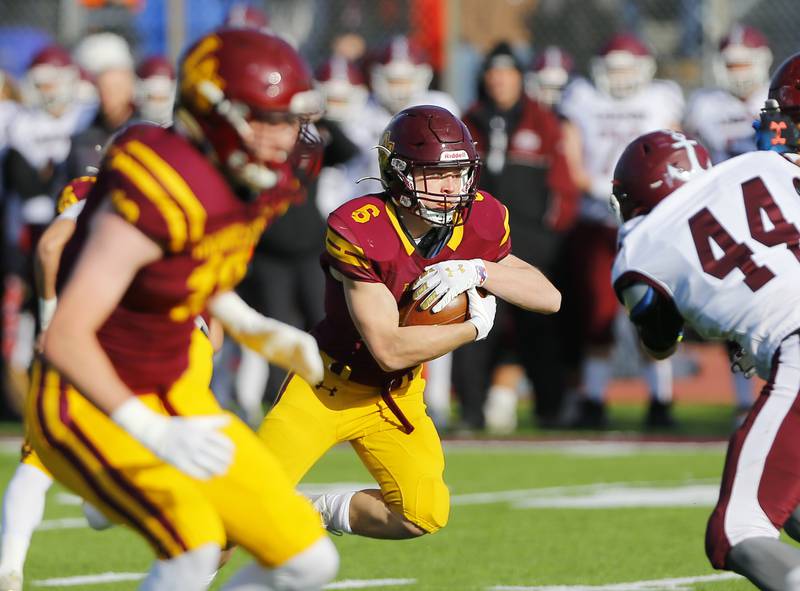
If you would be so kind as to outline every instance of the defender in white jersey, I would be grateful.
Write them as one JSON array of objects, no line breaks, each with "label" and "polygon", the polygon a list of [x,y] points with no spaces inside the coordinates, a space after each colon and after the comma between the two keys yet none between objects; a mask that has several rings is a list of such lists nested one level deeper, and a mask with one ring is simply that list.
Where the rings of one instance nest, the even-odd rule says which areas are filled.
[{"label": "defender in white jersey", "polygon": [[718,163],[736,155],[756,150],[752,125],[766,99],[769,83],[769,69],[772,62],[772,54],[764,35],[752,26],[735,25],[720,43],[719,53],[714,62],[714,69],[717,87],[697,90],[690,98],[684,123],[684,129],[701,140],[709,150],[713,162]]},{"label": "defender in white jersey", "polygon": [[[620,309],[608,281],[614,255],[617,223],[607,206],[614,165],[626,144],[643,133],[663,128],[678,128],[684,105],[681,89],[672,81],[654,80],[655,62],[647,47],[632,35],[614,35],[592,63],[593,85],[585,80],[577,80],[567,87],[560,111],[579,129],[583,148],[583,192],[578,223],[567,244],[572,287],[568,291],[565,307],[577,345],[582,349],[581,389],[584,396],[575,427],[606,427],[605,396],[611,374],[610,353],[614,341],[613,328]],[[672,427],[671,407],[672,387],[671,362],[645,362],[644,374],[652,397],[645,421],[646,427]]]},{"label": "defender in white jersey", "polygon": [[616,293],[624,304],[645,348],[659,359],[673,354],[685,321],[705,338],[735,341],[768,383],[744,422],[731,439],[718,503],[707,525],[706,550],[713,567],[742,573],[761,589],[777,590],[794,589],[786,581],[800,573],[800,550],[778,541],[781,527],[794,537],[800,530],[792,513],[800,502],[800,396],[800,198],[800,168],[775,152],[755,152],[738,156],[710,169],[710,158],[702,145],[674,131],[657,131],[638,138],[627,147],[616,166],[612,198],[625,222],[619,233],[619,250],[611,276]]}]

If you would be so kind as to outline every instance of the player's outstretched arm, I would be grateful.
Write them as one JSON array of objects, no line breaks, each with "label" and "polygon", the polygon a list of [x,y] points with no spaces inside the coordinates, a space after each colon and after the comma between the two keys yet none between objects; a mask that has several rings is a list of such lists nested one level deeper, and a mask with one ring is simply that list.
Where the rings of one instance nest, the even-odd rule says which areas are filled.
[{"label": "player's outstretched arm", "polygon": [[316,341],[310,334],[287,324],[262,315],[248,305],[235,292],[229,291],[216,295],[209,303],[208,308],[214,319],[219,320],[225,329],[236,341],[252,350],[271,362],[289,371],[297,373],[312,385],[322,381],[324,369]]},{"label": "player's outstretched arm", "polygon": [[214,417],[168,418],[151,410],[138,400],[120,378],[98,341],[96,333],[118,304],[138,270],[162,256],[161,248],[141,232],[116,215],[101,210],[97,215],[89,238],[77,263],[70,280],[64,289],[44,341],[44,354],[53,365],[86,397],[156,455],[194,477],[205,478],[226,472],[232,458],[234,444],[218,430],[229,420],[224,416]]},{"label": "player's outstretched arm", "polygon": [[[471,322],[437,326],[399,326],[399,315],[396,301],[387,287],[381,283],[362,282],[342,277],[348,308],[355,325],[373,356],[384,371],[394,371],[415,366],[421,363],[441,356],[467,343],[474,341],[480,335],[477,326]],[[493,321],[493,313],[491,319],[487,321],[489,325],[485,332],[490,328]]]},{"label": "player's outstretched arm", "polygon": [[76,225],[73,219],[59,217],[54,220],[42,235],[37,245],[34,261],[34,277],[39,300],[41,330],[46,330],[55,310],[56,302],[56,281],[61,255],[66,244],[74,233]]},{"label": "player's outstretched arm", "polygon": [[684,321],[671,300],[662,295],[651,286],[643,283],[634,283],[621,290],[622,299],[631,321],[637,329],[638,334],[643,347],[650,356],[656,359],[665,359],[675,352],[678,344],[682,338]]},{"label": "player's outstretched arm", "polygon": [[561,294],[542,272],[533,266],[513,255],[508,255],[497,263],[485,262],[487,277],[483,287],[496,296],[512,304],[525,309],[545,314],[555,313],[560,309],[561,301]]}]

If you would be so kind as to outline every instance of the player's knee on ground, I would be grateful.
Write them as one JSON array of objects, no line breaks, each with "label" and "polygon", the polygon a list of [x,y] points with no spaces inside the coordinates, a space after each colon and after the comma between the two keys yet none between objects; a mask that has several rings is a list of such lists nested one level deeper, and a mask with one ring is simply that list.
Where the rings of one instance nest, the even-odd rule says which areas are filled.
[{"label": "player's knee on ground", "polygon": [[448,489],[441,478],[425,477],[419,481],[416,495],[410,498],[404,498],[402,512],[405,518],[427,533],[434,533],[446,526],[449,518],[450,504],[450,495]]}]

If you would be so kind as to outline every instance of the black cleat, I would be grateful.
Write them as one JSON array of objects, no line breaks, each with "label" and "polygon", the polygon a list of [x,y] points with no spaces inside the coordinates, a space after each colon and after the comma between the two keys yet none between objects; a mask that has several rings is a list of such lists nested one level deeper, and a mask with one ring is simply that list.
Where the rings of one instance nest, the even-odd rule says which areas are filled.
[{"label": "black cleat", "polygon": [[673,429],[677,427],[677,423],[673,415],[671,402],[664,403],[656,399],[651,399],[649,407],[644,420],[644,427],[647,429]]},{"label": "black cleat", "polygon": [[608,426],[608,420],[605,403],[583,398],[580,402],[578,409],[578,415],[571,425],[572,428],[581,429],[606,429]]}]

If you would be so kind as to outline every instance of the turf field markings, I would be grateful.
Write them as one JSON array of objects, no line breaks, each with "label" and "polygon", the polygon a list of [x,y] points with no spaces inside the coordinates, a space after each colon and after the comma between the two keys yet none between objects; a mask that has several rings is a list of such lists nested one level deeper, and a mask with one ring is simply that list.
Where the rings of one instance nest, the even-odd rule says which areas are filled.
[{"label": "turf field markings", "polygon": [[633,440],[596,440],[580,439],[558,440],[506,440],[502,439],[490,440],[476,439],[474,440],[446,440],[443,445],[448,453],[462,451],[479,451],[483,453],[536,453],[547,454],[558,453],[575,456],[612,457],[646,454],[721,452],[725,450],[727,441],[689,440],[665,441]]},{"label": "turf field markings", "polygon": [[[703,492],[702,500],[707,500],[712,494],[717,496],[719,485],[717,479],[697,479],[684,481],[645,481],[598,483],[582,485],[573,485],[549,487],[457,494],[451,496],[451,504],[465,506],[504,503],[512,503],[518,505],[532,499],[543,499],[542,504],[548,499],[563,500],[563,497],[591,497],[612,491],[635,491],[650,489],[666,493],[691,487]],[[713,496],[712,504],[716,503],[716,496]]]},{"label": "turf field markings", "polygon": [[65,506],[79,506],[83,504],[83,499],[77,495],[71,493],[63,492],[58,492],[55,496],[55,500],[57,504]]},{"label": "turf field markings", "polygon": [[136,581],[144,579],[145,573],[123,573],[107,572],[101,574],[66,577],[45,579],[33,581],[33,586],[46,587],[74,587],[84,585],[92,585],[128,581]]},{"label": "turf field markings", "polygon": [[[44,587],[75,587],[83,585],[93,585],[127,581],[136,581],[144,579],[145,573],[122,573],[108,572],[94,575],[85,575],[69,577],[53,578],[33,581],[33,586]],[[323,589],[334,590],[357,589],[367,589],[380,587],[414,585],[417,579],[397,579],[350,579],[339,581],[326,585]]]},{"label": "turf field markings", "polygon": [[42,521],[36,529],[38,531],[71,529],[88,528],[89,526],[85,517],[76,517],[72,518],[67,518],[51,519]]},{"label": "turf field markings", "polygon": [[351,589],[365,589],[379,587],[412,585],[416,583],[416,579],[376,579],[368,580],[348,579],[341,581],[336,581],[325,586],[324,589],[328,590]]},{"label": "turf field markings", "polygon": [[700,576],[637,581],[624,583],[618,583],[595,585],[557,585],[535,586],[511,586],[503,585],[488,587],[486,591],[692,591],[694,583],[711,583],[743,578],[733,572]]}]

